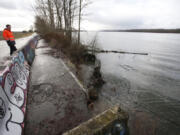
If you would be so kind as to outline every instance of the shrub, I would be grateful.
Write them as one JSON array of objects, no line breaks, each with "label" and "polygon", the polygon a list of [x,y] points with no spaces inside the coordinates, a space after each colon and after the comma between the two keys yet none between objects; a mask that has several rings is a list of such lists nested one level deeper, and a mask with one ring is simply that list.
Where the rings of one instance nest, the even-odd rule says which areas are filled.
[{"label": "shrub", "polygon": [[73,63],[78,64],[83,62],[84,60],[84,58],[83,57],[85,53],[87,53],[85,46],[79,45],[78,46],[76,42],[71,43],[67,37],[68,36],[66,36],[62,33],[55,32],[51,32],[43,35],[41,36],[47,41],[45,42],[49,42],[53,43],[52,46],[52,47],[60,50],[65,54],[71,59]]},{"label": "shrub", "polygon": [[23,30],[22,33],[27,33],[27,31],[25,30]]},{"label": "shrub", "polygon": [[31,33],[34,31],[32,30],[27,31],[30,33]]}]

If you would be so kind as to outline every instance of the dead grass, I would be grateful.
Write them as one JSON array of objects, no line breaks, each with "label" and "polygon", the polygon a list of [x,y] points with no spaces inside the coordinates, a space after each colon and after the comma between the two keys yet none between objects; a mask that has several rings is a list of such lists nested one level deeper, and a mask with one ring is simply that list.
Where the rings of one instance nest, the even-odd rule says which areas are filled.
[{"label": "dead grass", "polygon": [[88,53],[87,52],[85,47],[81,45],[78,45],[74,42],[71,43],[68,38],[61,33],[52,32],[47,34],[46,34],[42,36],[46,41],[50,43],[51,47],[52,47],[60,51],[61,51],[70,58],[71,61],[76,65],[81,64],[79,63],[83,63],[84,60],[83,59],[84,54]]}]

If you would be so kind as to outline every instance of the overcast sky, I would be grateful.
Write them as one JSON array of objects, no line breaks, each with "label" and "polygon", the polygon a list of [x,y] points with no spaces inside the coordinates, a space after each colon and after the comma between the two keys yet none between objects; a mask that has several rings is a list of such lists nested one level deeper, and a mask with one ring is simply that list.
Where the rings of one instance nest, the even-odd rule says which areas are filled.
[{"label": "overcast sky", "polygon": [[[120,29],[143,28],[180,28],[180,0],[91,0],[92,3],[85,11],[88,15],[84,17],[84,20],[82,24],[82,28],[90,30],[107,29]],[[6,24],[12,24],[13,30],[25,30],[29,29],[32,24],[33,26],[34,20],[34,13],[32,9],[32,6],[35,0],[0,0],[0,30],[2,30]]]}]

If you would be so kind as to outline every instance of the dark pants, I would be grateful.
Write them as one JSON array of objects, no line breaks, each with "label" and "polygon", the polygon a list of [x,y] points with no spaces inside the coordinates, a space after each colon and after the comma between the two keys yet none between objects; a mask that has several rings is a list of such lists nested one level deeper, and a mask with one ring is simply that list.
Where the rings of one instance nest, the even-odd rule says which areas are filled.
[{"label": "dark pants", "polygon": [[14,54],[12,53],[14,52],[18,49],[15,47],[16,42],[15,44],[15,41],[7,41],[7,43],[10,48],[10,55]]}]

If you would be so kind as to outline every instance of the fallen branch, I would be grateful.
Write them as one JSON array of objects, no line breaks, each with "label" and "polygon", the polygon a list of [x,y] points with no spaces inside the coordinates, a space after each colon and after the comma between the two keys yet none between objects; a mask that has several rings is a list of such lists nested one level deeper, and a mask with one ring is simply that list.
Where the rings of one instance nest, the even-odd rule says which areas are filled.
[{"label": "fallen branch", "polygon": [[140,53],[130,52],[122,51],[108,50],[101,50],[97,49],[93,50],[92,49],[88,49],[86,50],[90,52],[101,53],[117,53],[126,54],[130,54],[143,55],[148,55],[148,53]]}]

